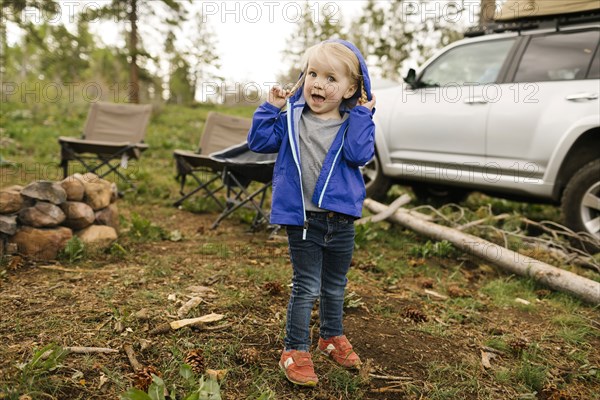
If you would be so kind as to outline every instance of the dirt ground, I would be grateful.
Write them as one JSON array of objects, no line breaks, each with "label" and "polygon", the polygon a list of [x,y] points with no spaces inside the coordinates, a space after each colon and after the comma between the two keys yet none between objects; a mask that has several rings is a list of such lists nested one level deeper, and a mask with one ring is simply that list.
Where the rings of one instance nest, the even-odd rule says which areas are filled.
[{"label": "dirt ground", "polygon": [[[348,290],[362,299],[362,305],[346,310],[345,331],[368,368],[359,373],[345,373],[320,356],[314,356],[317,373],[322,377],[317,389],[299,389],[286,382],[276,365],[281,350],[290,271],[286,242],[269,240],[267,232],[247,233],[247,226],[234,219],[226,220],[218,230],[208,229],[216,214],[194,214],[181,210],[144,206],[144,213],[168,231],[178,229],[184,237],[182,241],[126,242],[128,255],[121,257],[99,252],[78,263],[33,263],[13,260],[0,285],[0,378],[0,398],[20,398],[10,388],[16,389],[34,399],[115,399],[131,385],[132,369],[121,346],[132,343],[140,362],[157,366],[166,382],[176,380],[177,372],[187,350],[202,347],[209,368],[229,370],[222,387],[223,399],[260,398],[260,394],[271,393],[273,399],[377,399],[458,398],[475,399],[560,398],[599,399],[600,387],[596,379],[581,380],[581,366],[568,357],[576,348],[553,333],[553,308],[547,307],[542,294],[534,309],[494,305],[478,288],[500,274],[490,267],[467,261],[461,271],[467,283],[458,294],[445,301],[426,293],[425,289],[445,293],[443,280],[430,279],[418,269],[423,265],[442,270],[442,278],[454,273],[450,268],[457,260],[439,259],[416,260],[414,269],[397,282],[386,282],[369,260],[386,252],[374,245],[357,250]],[[485,343],[496,338],[510,344],[519,338],[525,347],[535,343],[535,352],[544,355],[536,361],[548,370],[545,388],[527,398],[525,385],[512,379],[500,380],[523,360],[517,345],[496,352],[489,369],[481,363]],[[162,323],[171,321],[193,285],[205,285],[213,289],[192,317],[214,312],[224,314],[227,325],[218,331],[185,329],[152,336],[149,331]],[[62,367],[36,382],[25,382],[16,365],[30,360],[34,349],[50,343],[66,346],[98,346],[121,350],[116,354],[68,355]],[[600,335],[587,335],[585,346],[589,346],[588,365],[600,367]],[[260,351],[257,360],[242,361],[235,355],[249,346]],[[598,320],[597,309],[582,307],[576,312],[583,318]],[[316,343],[318,319],[314,318],[313,336]],[[281,284],[274,290],[267,282]],[[563,389],[552,388],[554,382]]]}]

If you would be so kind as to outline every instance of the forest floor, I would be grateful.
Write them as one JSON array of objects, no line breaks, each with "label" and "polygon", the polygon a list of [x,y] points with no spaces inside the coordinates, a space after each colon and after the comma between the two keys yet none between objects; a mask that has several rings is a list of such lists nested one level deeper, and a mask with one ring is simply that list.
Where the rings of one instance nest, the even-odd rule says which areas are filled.
[{"label": "forest floor", "polygon": [[[222,399],[351,399],[600,399],[600,327],[598,310],[568,295],[547,290],[532,281],[501,272],[490,264],[387,222],[357,227],[357,245],[349,277],[345,307],[345,332],[365,364],[360,372],[343,370],[314,351],[315,369],[321,380],[315,389],[299,388],[287,382],[277,364],[283,345],[285,313],[290,291],[291,269],[283,230],[273,239],[268,231],[248,232],[250,213],[244,210],[225,220],[215,231],[209,228],[218,214],[206,201],[195,200],[180,209],[171,206],[178,189],[172,173],[172,148],[192,148],[197,135],[182,128],[188,124],[198,133],[207,110],[168,107],[153,119],[147,158],[140,160],[138,193],[128,193],[118,203],[121,214],[120,239],[107,249],[74,247],[55,262],[39,263],[16,256],[3,258],[0,270],[0,399],[119,399],[134,385],[134,371],[122,347],[131,344],[141,365],[157,368],[168,390],[183,399],[199,386],[197,377],[188,379],[180,374],[187,354],[196,349],[202,356],[205,368],[228,371],[220,383]],[[56,137],[69,126],[80,126],[84,112],[46,125],[37,123],[40,116],[14,122],[1,121],[8,138],[24,137],[3,155],[18,163],[9,175],[3,167],[3,184],[24,183],[33,177],[22,173],[25,160],[34,159],[45,166],[58,156]],[[474,194],[462,206],[476,210],[483,207],[539,219],[557,215],[555,207],[525,205]],[[201,304],[189,312],[188,318],[214,313],[224,315],[224,320],[203,326],[155,333],[154,328],[174,320],[181,305],[196,295],[202,298]],[[62,348],[72,346],[104,347],[119,350],[111,354],[59,354]],[[318,315],[311,321],[313,344],[318,338]],[[599,282],[598,273],[569,268]],[[250,110],[232,110],[241,115],[249,115]],[[27,124],[43,127],[22,131]]]}]

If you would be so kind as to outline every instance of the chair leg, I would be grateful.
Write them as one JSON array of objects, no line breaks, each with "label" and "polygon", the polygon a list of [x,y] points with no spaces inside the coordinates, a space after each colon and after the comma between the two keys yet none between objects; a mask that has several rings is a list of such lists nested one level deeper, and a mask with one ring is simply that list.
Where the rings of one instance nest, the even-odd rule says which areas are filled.
[{"label": "chair leg", "polygon": [[100,178],[103,178],[112,172],[113,172],[125,182],[133,189],[137,189],[137,186],[123,174],[118,170],[119,166],[118,164],[114,165],[113,165],[108,161],[107,161],[95,168],[93,172],[95,172],[100,168],[105,165],[110,168],[109,169],[109,170],[99,175]]},{"label": "chair leg", "polygon": [[[218,227],[221,221],[243,206],[249,203],[256,209],[257,213],[265,217],[267,216],[261,208],[264,201],[265,193],[272,182],[267,183],[257,190],[250,194],[247,190],[246,191],[234,174],[227,172],[228,176],[228,179],[232,179],[239,189],[239,193],[236,194],[236,198],[231,202],[232,206],[223,211],[216,221],[211,225],[211,229]],[[254,200],[255,197],[262,194],[262,199],[259,206]],[[229,188],[233,185],[229,185],[228,192],[229,194]],[[243,195],[245,198],[241,199]]]},{"label": "chair leg", "polygon": [[205,183],[201,183],[194,175],[194,177],[201,185],[197,187],[188,193],[183,195],[182,197],[172,204],[176,207],[178,207],[183,204],[183,202],[195,194],[202,190],[206,191],[208,196],[212,198],[222,210],[226,207],[221,202],[215,195],[215,193],[222,189],[224,186],[222,185],[215,190],[209,190],[208,186],[220,177],[216,176],[210,180]]}]

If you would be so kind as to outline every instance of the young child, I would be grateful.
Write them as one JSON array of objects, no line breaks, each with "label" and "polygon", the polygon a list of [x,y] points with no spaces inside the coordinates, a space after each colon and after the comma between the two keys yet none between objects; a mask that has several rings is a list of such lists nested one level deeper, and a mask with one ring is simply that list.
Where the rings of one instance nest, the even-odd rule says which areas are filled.
[{"label": "young child", "polygon": [[[318,383],[310,353],[310,326],[311,313],[315,300],[319,298],[320,330],[318,349],[346,368],[359,368],[360,360],[343,332],[342,321],[344,294],[354,246],[354,220],[361,216],[365,192],[364,182],[359,168],[371,160],[374,155],[374,127],[372,116],[375,101],[370,92],[370,80],[365,62],[359,50],[348,41],[330,40],[313,46],[305,53],[301,77],[290,91],[275,87],[269,92],[269,99],[256,110],[248,137],[249,148],[253,151],[263,153],[278,153],[274,170],[271,218],[272,223],[286,226],[290,256],[293,268],[292,291],[287,310],[285,346],[279,364],[288,379],[297,385],[314,386]],[[280,110],[287,104],[286,112]]]}]

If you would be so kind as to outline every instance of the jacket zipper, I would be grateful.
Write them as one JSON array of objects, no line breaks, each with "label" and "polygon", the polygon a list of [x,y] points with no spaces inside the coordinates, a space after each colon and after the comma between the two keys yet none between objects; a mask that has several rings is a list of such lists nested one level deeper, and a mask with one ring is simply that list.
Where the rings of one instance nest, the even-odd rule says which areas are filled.
[{"label": "jacket zipper", "polygon": [[[293,125],[293,108],[289,99],[287,101],[287,107],[289,111],[287,116],[288,134],[288,138],[292,147],[292,154],[298,170],[299,175],[299,179],[301,194],[303,213],[303,240],[306,240],[306,238],[308,227],[308,221],[306,215],[306,211],[303,192],[302,177],[300,162],[299,146],[297,150],[294,139],[294,134],[292,129]],[[298,154],[295,152],[298,151]]]}]

